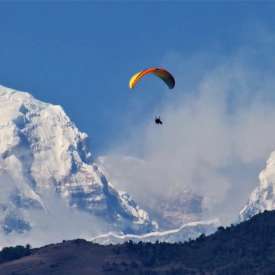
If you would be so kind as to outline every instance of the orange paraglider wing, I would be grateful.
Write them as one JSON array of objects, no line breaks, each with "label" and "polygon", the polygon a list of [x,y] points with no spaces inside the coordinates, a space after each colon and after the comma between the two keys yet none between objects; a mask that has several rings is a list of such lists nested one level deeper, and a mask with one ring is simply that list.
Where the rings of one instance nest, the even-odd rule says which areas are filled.
[{"label": "orange paraglider wing", "polygon": [[129,82],[129,88],[132,89],[134,88],[141,78],[142,79],[145,75],[152,74],[153,74],[162,79],[170,89],[173,89],[175,85],[175,80],[171,73],[164,69],[160,68],[155,68],[155,67],[153,68],[149,68],[141,71],[137,73],[132,76]]}]

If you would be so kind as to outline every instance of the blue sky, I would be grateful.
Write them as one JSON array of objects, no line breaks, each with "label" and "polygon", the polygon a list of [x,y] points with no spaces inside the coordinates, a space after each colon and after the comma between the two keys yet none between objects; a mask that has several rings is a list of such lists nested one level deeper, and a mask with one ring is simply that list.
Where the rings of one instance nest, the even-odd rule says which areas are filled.
[{"label": "blue sky", "polygon": [[[167,98],[164,84],[154,79],[142,83],[139,87],[140,93],[129,91],[128,80],[132,73],[149,66],[165,66],[180,80],[179,71],[169,60],[179,54],[182,58],[209,52],[209,60],[214,59],[218,56],[229,56],[244,44],[249,45],[256,43],[253,38],[261,25],[270,30],[275,26],[275,4],[267,2],[263,3],[211,2],[150,2],[109,2],[56,3],[50,2],[34,3],[22,2],[0,3],[0,83],[10,87],[31,92],[34,96],[42,100],[61,105],[80,129],[88,133],[91,138],[91,144],[96,154],[100,154],[118,140],[127,138],[130,133],[129,124],[139,124],[154,117],[159,107]],[[261,59],[256,61],[257,65],[268,66]],[[274,53],[274,49],[268,49],[270,53]]]}]

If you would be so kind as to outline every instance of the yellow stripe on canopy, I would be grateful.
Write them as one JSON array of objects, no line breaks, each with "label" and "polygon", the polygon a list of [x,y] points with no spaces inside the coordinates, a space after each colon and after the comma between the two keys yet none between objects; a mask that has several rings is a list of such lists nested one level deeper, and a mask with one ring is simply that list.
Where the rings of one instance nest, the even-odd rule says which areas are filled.
[{"label": "yellow stripe on canopy", "polygon": [[139,72],[133,75],[130,79],[129,84],[129,88],[132,89],[134,88],[141,78],[142,78],[146,75],[151,74],[153,74],[157,76],[163,80],[170,89],[174,88],[175,84],[175,80],[171,73],[170,73],[166,70],[161,68],[157,68],[153,67],[153,68],[146,69]]}]

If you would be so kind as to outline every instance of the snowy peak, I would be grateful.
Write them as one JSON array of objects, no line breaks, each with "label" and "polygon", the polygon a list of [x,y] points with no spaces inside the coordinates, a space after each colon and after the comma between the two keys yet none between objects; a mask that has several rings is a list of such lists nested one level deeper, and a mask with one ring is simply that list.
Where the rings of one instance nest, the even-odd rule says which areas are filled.
[{"label": "snowy peak", "polygon": [[247,203],[241,211],[240,214],[240,221],[246,220],[257,214],[266,210],[275,210],[275,150],[270,156],[266,163],[266,167],[259,175],[259,179],[260,183],[251,194],[249,199]]},{"label": "snowy peak", "polygon": [[103,173],[100,167],[94,163],[89,147],[87,134],[80,132],[60,106],[45,103],[35,99],[28,93],[20,92],[0,86],[0,105],[1,111],[0,124],[0,225],[4,233],[15,232],[19,233],[30,231],[35,227],[39,227],[39,223],[33,218],[32,211],[40,211],[42,216],[55,211],[47,201],[44,194],[52,193],[57,194],[59,199],[70,209],[86,213],[100,220],[118,232],[131,233],[145,233],[155,229],[156,225],[149,218],[148,214],[133,201],[128,194],[116,190],[110,183]]}]

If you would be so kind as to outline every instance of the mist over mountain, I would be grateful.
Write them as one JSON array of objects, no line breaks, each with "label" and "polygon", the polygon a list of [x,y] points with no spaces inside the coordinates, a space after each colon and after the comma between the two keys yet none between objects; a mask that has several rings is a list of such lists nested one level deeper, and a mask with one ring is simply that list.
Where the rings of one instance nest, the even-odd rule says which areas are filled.
[{"label": "mist over mountain", "polygon": [[158,167],[154,167],[149,161],[128,156],[119,156],[107,155],[105,156],[100,156],[97,161],[104,172],[117,188],[124,190],[129,190],[131,194],[139,203],[149,213],[152,218],[158,222],[160,228],[167,230],[178,228],[185,224],[196,221],[201,221],[203,218],[204,207],[203,206],[203,196],[197,194],[191,191],[190,188],[179,188],[175,186],[174,182],[168,179],[165,185],[159,180],[165,171],[159,171]]},{"label": "mist over mountain", "polygon": [[[78,237],[97,240],[101,243],[119,243],[128,239],[150,241],[158,240],[173,241],[181,241],[196,237],[202,233],[207,234],[214,232],[218,223],[205,218],[205,198],[199,193],[192,192],[188,185],[184,188],[177,188],[169,181],[165,182],[165,170],[157,176],[155,163],[132,157],[116,157],[112,155],[100,157],[95,161],[90,149],[88,135],[79,131],[60,106],[42,102],[28,94],[0,86],[0,104],[1,110],[0,129],[0,226],[1,246],[31,242],[34,246]],[[266,168],[260,175],[260,184],[252,194],[248,203],[241,212],[239,220],[245,220],[262,211],[274,209],[274,198],[273,189],[275,174],[274,153],[272,153]],[[158,179],[163,181],[158,189]],[[137,179],[142,180],[139,186]]]},{"label": "mist over mountain", "polygon": [[[0,125],[0,228],[1,246],[30,243],[34,246],[75,238],[97,239],[102,243],[102,236],[118,236],[118,240],[143,238],[147,241],[161,239],[176,241],[185,240],[196,237],[202,233],[207,234],[212,233],[217,226],[217,222],[207,221],[201,221],[201,197],[187,191],[179,193],[170,197],[153,197],[145,205],[142,201],[140,206],[124,188],[116,188],[111,184],[103,162],[94,161],[89,145],[89,140],[86,134],[78,130],[60,106],[42,102],[34,98],[28,93],[21,92],[0,86],[0,106],[1,110]],[[103,242],[118,242],[114,237],[108,238]],[[157,199],[160,207],[156,208]],[[135,199],[139,197],[134,194]]]}]

